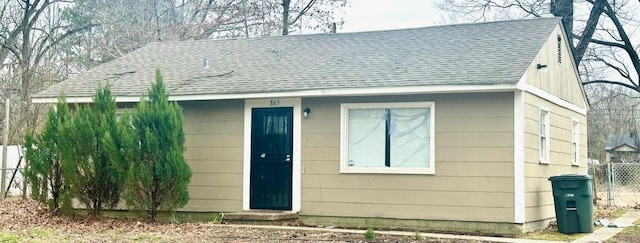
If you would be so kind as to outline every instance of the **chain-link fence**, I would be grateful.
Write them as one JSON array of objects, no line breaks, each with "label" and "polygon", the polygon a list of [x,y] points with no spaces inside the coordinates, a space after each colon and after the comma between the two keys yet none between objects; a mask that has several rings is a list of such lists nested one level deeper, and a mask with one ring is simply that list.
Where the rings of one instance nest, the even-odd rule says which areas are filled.
[{"label": "chain-link fence", "polygon": [[593,178],[595,195],[596,199],[609,205],[622,206],[635,206],[640,204],[640,163],[608,163],[610,164],[598,165],[589,165],[588,172]]}]

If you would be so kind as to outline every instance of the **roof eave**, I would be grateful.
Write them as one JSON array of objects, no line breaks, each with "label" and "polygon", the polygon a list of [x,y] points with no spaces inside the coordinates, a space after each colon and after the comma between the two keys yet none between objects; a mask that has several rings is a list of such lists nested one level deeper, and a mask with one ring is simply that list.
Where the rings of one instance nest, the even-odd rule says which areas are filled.
[{"label": "roof eave", "polygon": [[[169,98],[172,101],[220,100],[241,99],[281,98],[286,97],[321,97],[344,96],[392,95],[419,94],[454,93],[499,92],[514,91],[517,89],[516,84],[491,84],[487,85],[441,85],[419,86],[391,87],[357,88],[324,89],[278,92],[252,93],[226,94],[204,94],[170,95]],[[93,97],[66,97],[67,103],[93,103]],[[117,103],[139,102],[141,96],[116,96],[115,99]],[[37,97],[32,99],[32,103],[57,103],[57,97]]]}]

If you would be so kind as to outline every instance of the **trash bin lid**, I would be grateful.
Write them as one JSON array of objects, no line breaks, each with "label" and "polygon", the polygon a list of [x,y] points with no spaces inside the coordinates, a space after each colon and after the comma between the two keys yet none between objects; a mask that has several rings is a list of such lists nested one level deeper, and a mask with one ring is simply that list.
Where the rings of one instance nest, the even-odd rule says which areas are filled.
[{"label": "trash bin lid", "polygon": [[563,175],[559,175],[553,176],[548,179],[551,181],[562,181],[581,180],[590,180],[593,178],[589,175],[579,174],[565,174]]}]

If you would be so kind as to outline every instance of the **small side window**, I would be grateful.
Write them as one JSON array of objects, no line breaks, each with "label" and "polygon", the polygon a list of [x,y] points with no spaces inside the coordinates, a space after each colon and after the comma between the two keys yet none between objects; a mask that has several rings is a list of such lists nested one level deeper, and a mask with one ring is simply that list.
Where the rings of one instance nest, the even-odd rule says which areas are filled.
[{"label": "small side window", "polygon": [[579,159],[579,149],[580,143],[579,138],[580,134],[579,129],[579,124],[578,120],[574,119],[572,119],[572,133],[571,131],[572,136],[571,140],[572,154],[572,165],[580,166]]},{"label": "small side window", "polygon": [[548,164],[549,162],[549,112],[546,108],[540,107],[539,110],[539,162],[542,164]]}]

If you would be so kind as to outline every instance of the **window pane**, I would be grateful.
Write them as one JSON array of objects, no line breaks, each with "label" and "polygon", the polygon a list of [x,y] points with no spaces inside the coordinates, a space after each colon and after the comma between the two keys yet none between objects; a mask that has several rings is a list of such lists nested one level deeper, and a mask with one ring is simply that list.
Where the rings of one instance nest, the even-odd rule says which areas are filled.
[{"label": "window pane", "polygon": [[391,109],[389,133],[390,137],[390,167],[413,167],[428,168],[430,142],[429,125],[429,108],[401,108],[399,109]]},{"label": "window pane", "polygon": [[579,157],[578,152],[578,146],[579,136],[578,123],[575,121],[573,121],[572,124],[572,162],[576,163],[577,164],[579,159],[577,158]]},{"label": "window pane", "polygon": [[540,136],[546,136],[546,120],[547,112],[545,111],[541,111],[539,120],[540,128],[540,132],[539,130]]},{"label": "window pane", "polygon": [[540,142],[540,146],[539,153],[540,153],[539,155],[542,160],[546,160],[546,139],[543,137],[541,137]]},{"label": "window pane", "polygon": [[349,109],[348,120],[348,166],[365,167],[385,167],[385,109]]},{"label": "window pane", "polygon": [[539,123],[539,157],[540,161],[542,161],[547,162],[548,158],[548,149],[549,149],[547,145],[548,129],[548,111],[544,110],[540,110]]}]

